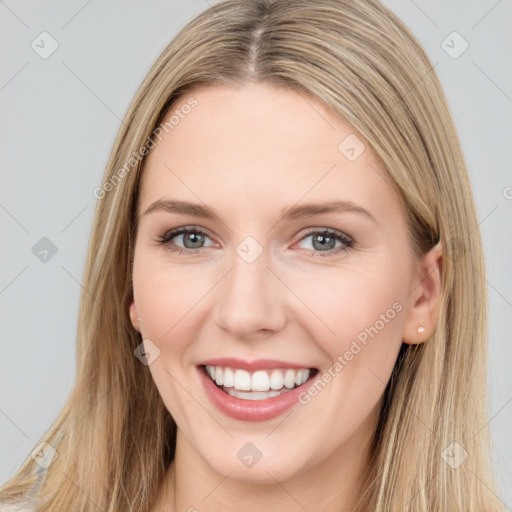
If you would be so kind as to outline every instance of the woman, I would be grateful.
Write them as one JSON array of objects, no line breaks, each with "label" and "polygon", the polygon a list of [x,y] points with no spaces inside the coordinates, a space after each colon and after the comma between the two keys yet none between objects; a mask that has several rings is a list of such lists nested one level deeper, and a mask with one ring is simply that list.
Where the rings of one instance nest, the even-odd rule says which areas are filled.
[{"label": "woman", "polygon": [[464,160],[443,92],[429,59],[405,25],[377,1],[230,0],[217,3],[188,24],[160,55],[135,96],[117,138],[101,186],[94,192],[98,200],[84,277],[79,317],[77,382],[66,405],[33,454],[2,490],[2,500],[39,510],[178,511],[252,510],[499,511],[490,468],[485,413],[486,310],[483,254],[475,209]]}]

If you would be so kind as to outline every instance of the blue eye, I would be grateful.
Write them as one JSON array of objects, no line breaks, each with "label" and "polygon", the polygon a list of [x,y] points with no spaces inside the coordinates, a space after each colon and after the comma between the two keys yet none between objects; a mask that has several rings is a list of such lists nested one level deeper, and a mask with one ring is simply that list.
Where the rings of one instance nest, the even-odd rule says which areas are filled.
[{"label": "blue eye", "polygon": [[[205,238],[207,235],[201,230],[194,227],[181,227],[168,232],[158,239],[158,243],[164,246],[172,252],[176,252],[184,254],[189,254],[195,252],[200,252],[196,249],[201,249],[205,248],[197,245],[203,243]],[[186,247],[182,248],[170,242],[175,238],[179,237],[181,235],[184,245],[187,243],[192,245],[192,247]]]},{"label": "blue eye", "polygon": [[[196,254],[205,248],[204,243],[208,236],[205,232],[198,228],[190,226],[188,227],[181,227],[170,231],[158,238],[157,242],[172,252],[189,255]],[[320,256],[322,257],[329,256],[351,249],[354,244],[354,240],[344,233],[336,230],[328,229],[318,229],[309,232],[301,238],[300,242],[312,236],[312,247],[319,250],[310,251],[310,254],[315,257]],[[177,246],[172,240],[181,236],[182,238],[182,243],[184,247]],[[341,245],[336,248],[336,241]]]},{"label": "blue eye", "polygon": [[[312,256],[330,256],[349,249],[353,247],[354,243],[353,239],[344,233],[336,230],[328,229],[323,229],[321,230],[311,231],[302,238],[301,241],[305,240],[306,238],[313,237],[312,242],[312,246],[316,249],[321,249],[312,252]],[[341,245],[337,247],[335,246],[336,242],[340,242]]]}]

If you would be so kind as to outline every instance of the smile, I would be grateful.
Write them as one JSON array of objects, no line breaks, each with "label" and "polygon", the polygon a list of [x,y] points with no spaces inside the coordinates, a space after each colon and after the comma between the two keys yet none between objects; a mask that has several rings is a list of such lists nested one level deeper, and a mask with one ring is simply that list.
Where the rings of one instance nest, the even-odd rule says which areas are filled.
[{"label": "smile", "polygon": [[226,367],[206,365],[205,369],[210,378],[226,393],[234,397],[246,400],[263,400],[277,396],[303,384],[308,380],[311,370],[306,368],[302,369],[294,369],[290,368],[286,369],[261,370],[250,372],[245,370]]},{"label": "smile", "polygon": [[250,362],[230,358],[205,361],[197,366],[198,372],[206,394],[210,401],[221,413],[234,419],[245,421],[264,421],[277,417],[298,403],[298,395],[311,385],[313,378],[319,371],[315,368],[309,368],[272,360],[261,360]]}]

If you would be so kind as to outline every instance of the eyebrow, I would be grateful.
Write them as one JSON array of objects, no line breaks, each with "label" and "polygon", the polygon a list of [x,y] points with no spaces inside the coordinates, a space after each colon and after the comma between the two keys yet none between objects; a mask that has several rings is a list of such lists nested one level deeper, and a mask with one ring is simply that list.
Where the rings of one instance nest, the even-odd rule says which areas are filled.
[{"label": "eyebrow", "polygon": [[[336,200],[317,203],[311,203],[287,207],[281,210],[280,214],[280,218],[285,221],[289,221],[322,214],[352,212],[363,214],[377,224],[378,223],[374,216],[367,210],[361,206],[349,201]],[[213,220],[220,220],[219,215],[211,208],[205,205],[183,201],[168,199],[159,199],[150,205],[142,215],[146,215],[158,211],[181,214],[201,218]]]}]

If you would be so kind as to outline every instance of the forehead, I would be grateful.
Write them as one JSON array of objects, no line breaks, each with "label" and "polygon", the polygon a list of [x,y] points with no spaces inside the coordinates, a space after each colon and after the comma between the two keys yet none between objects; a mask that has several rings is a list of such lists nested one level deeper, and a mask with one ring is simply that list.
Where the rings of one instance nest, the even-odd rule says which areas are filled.
[{"label": "forehead", "polygon": [[168,194],[185,200],[202,201],[218,209],[255,208],[279,209],[284,205],[297,203],[303,198],[309,200],[344,200],[369,205],[381,215],[399,215],[401,208],[389,176],[367,146],[344,119],[311,96],[281,87],[253,83],[236,88],[219,84],[213,84],[192,89],[175,103],[162,122],[167,128],[148,155],[144,171],[140,201],[142,209],[150,203]]}]

